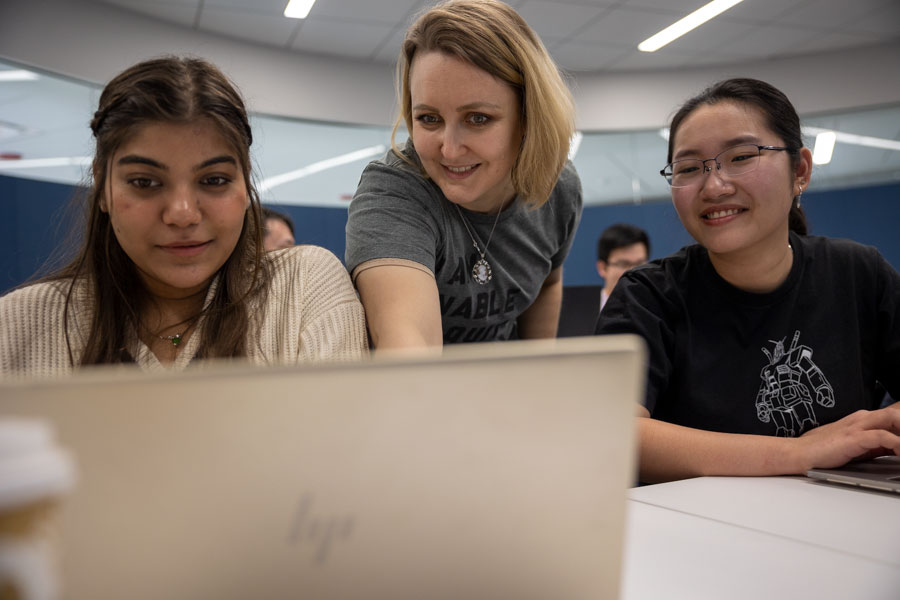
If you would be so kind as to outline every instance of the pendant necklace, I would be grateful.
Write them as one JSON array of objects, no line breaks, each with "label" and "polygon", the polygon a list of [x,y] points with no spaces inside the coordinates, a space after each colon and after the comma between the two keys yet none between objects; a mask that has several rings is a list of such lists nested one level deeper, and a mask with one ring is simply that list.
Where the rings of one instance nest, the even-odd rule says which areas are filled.
[{"label": "pendant necklace", "polygon": [[165,336],[161,335],[158,335],[159,339],[169,341],[176,347],[179,346],[183,339],[183,335],[187,333],[186,329],[185,332],[172,335]]},{"label": "pendant necklace", "polygon": [[176,349],[184,340],[184,337],[188,332],[193,325],[194,319],[190,321],[182,332],[171,335],[157,335],[158,338],[165,341],[169,341]]},{"label": "pendant necklace", "polygon": [[499,221],[499,217],[503,207],[502,202],[490,233],[486,244],[484,244],[484,251],[481,250],[475,236],[474,230],[470,228],[467,218],[463,214],[459,206],[454,204],[465,227],[467,232],[472,240],[473,245],[480,257],[475,263],[472,268],[472,277],[478,284],[483,285],[492,280],[492,269],[485,257],[494,232]]}]

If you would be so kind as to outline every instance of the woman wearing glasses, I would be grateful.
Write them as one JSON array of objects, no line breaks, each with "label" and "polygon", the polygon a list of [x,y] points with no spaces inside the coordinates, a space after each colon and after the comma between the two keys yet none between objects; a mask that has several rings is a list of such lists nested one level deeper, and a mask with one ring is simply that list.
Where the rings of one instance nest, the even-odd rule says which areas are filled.
[{"label": "woman wearing glasses", "polygon": [[900,404],[879,410],[878,381],[896,398],[900,392],[900,276],[875,249],[847,241],[808,236],[800,201],[811,175],[811,152],[802,145],[799,117],[787,98],[772,86],[753,79],[733,79],[718,83],[684,104],[671,121],[667,167],[662,172],[670,184],[674,204],[682,223],[698,244],[623,275],[598,322],[598,334],[635,332],[647,339],[650,361],[645,406],[640,408],[641,480],[650,482],[704,475],[769,475],[802,473],[813,467],[837,467],[855,458],[900,452]]}]

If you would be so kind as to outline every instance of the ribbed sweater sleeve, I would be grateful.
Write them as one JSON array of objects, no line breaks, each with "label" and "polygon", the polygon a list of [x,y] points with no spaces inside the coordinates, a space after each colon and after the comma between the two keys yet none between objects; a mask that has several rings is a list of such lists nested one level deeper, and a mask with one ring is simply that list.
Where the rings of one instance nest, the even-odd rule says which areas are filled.
[{"label": "ribbed sweater sleeve", "polygon": [[[51,282],[31,285],[14,291],[0,298],[0,376],[13,375],[24,375],[40,377],[53,376],[69,373],[72,368],[64,325],[65,294],[68,286],[68,282]],[[69,315],[70,340],[75,362],[79,358],[83,342],[76,327],[78,316],[74,312]]]},{"label": "ribbed sweater sleeve", "polygon": [[260,328],[260,345],[268,357],[287,363],[324,360],[352,360],[361,358],[368,350],[364,312],[348,274],[336,256],[327,250],[316,246],[300,246],[285,251],[275,257],[270,290],[264,320]]}]

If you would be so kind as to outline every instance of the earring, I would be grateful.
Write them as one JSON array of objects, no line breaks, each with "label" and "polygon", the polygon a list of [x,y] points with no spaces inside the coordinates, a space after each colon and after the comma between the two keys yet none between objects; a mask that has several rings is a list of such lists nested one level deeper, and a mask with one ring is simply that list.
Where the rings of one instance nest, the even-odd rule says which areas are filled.
[{"label": "earring", "polygon": [[802,197],[803,189],[803,185],[805,182],[805,180],[800,180],[798,186],[798,193],[795,197],[796,207],[800,207]]}]

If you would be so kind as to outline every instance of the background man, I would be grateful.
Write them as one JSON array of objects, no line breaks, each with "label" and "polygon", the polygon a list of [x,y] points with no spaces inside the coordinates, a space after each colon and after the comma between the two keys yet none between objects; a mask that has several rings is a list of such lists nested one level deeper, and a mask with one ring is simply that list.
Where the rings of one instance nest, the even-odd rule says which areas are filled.
[{"label": "background man", "polygon": [[619,278],[628,270],[641,265],[648,261],[650,250],[650,242],[647,233],[643,230],[633,225],[627,224],[616,224],[605,229],[598,240],[596,265],[598,274],[604,279],[604,286],[601,293],[600,307],[601,311]]}]

